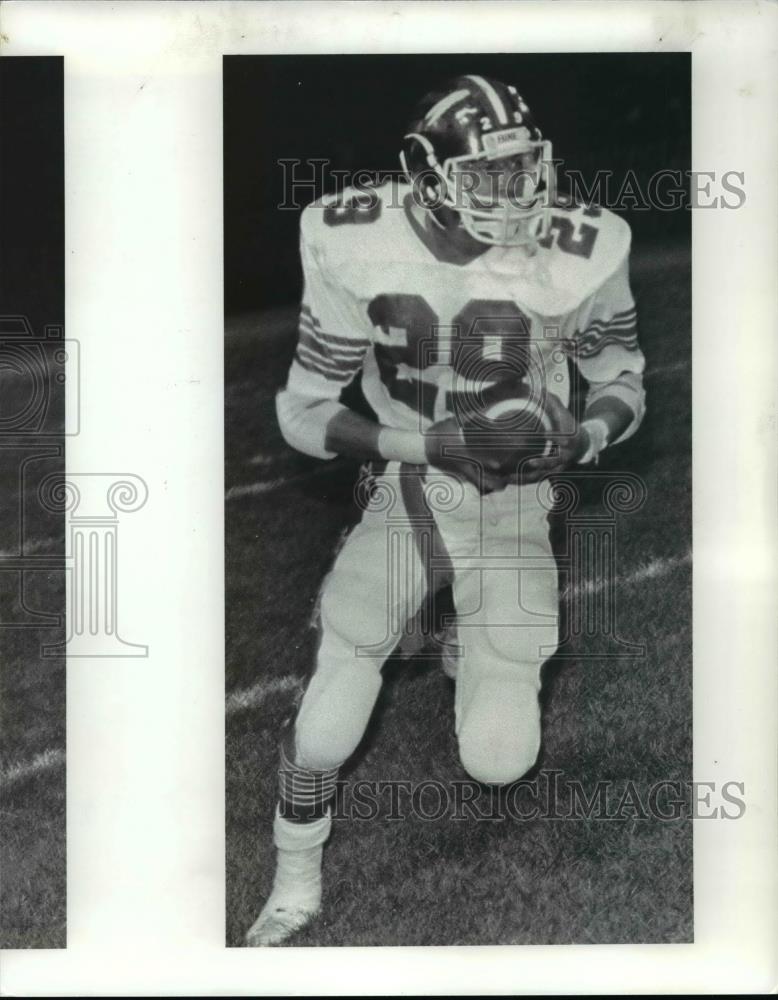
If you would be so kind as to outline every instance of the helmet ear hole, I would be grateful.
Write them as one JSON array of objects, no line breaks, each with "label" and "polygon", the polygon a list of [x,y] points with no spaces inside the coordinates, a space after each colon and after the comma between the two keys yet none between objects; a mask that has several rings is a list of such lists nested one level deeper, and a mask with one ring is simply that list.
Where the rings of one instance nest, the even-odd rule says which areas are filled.
[{"label": "helmet ear hole", "polygon": [[400,155],[400,162],[407,178],[412,187],[415,201],[426,209],[433,210],[440,208],[445,202],[445,189],[437,158],[430,140],[421,132],[412,132],[405,136],[404,145]]}]

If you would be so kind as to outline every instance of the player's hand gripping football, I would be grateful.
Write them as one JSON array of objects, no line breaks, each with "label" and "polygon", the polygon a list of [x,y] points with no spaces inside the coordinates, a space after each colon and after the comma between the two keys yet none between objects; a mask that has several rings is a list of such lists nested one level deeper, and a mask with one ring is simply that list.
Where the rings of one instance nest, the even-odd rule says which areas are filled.
[{"label": "player's hand gripping football", "polygon": [[[475,448],[469,445],[464,432],[456,418],[449,417],[431,426],[425,436],[425,446],[428,462],[436,467],[469,481],[482,493],[496,492],[511,483],[523,485],[535,483],[574,464],[586,453],[589,443],[588,435],[554,393],[548,392],[545,397],[545,407],[554,429],[553,439],[547,455],[526,458],[530,437],[525,441],[520,433],[512,435],[510,446]],[[537,449],[537,434],[532,439]]]},{"label": "player's hand gripping football", "polygon": [[[577,462],[585,455],[590,443],[588,433],[554,393],[548,392],[545,400],[546,408],[550,415],[556,428],[551,454],[528,459],[521,467],[520,480],[522,484],[535,483],[551,475],[560,473]],[[511,481],[516,482],[520,477],[514,474]]]},{"label": "player's hand gripping football", "polygon": [[430,465],[470,482],[482,493],[489,493],[503,488],[508,484],[497,456],[476,455],[467,446],[462,429],[456,418],[448,417],[432,425],[425,433],[425,448],[427,459]]}]

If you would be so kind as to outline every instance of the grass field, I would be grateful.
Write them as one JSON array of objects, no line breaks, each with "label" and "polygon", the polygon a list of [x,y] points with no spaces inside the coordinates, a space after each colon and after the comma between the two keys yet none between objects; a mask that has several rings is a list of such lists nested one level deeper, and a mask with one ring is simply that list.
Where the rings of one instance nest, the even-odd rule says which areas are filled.
[{"label": "grass field", "polygon": [[[388,820],[385,814],[365,823],[337,822],[325,855],[324,908],[321,918],[291,941],[296,945],[401,945],[686,942],[693,939],[691,819],[638,819],[626,812],[623,819],[600,819]],[[283,379],[294,348],[294,310],[235,318],[228,323],[226,349],[227,855],[227,944],[239,945],[270,889],[273,869],[271,830],[279,729],[310,669],[316,638],[309,625],[318,590],[341,532],[355,519],[350,497],[356,466],[349,462],[321,463],[293,453],[283,443],[275,420],[273,396]],[[691,646],[691,317],[690,260],[684,247],[635,251],[632,281],[640,316],[641,343],[647,358],[648,415],[637,436],[610,454],[601,467],[639,473],[649,489],[644,507],[618,520],[619,625],[622,638],[646,645],[646,658],[605,660],[586,658],[596,647],[580,641],[580,658],[553,661],[545,667],[543,744],[539,767],[592,790],[598,781],[610,780],[618,794],[631,781],[642,800],[657,781],[691,781],[692,735]],[[384,667],[385,683],[367,738],[348,768],[349,781],[451,781],[464,779],[453,734],[453,687],[434,662],[397,657]]]},{"label": "grass field", "polygon": [[[36,625],[35,615],[64,616],[64,515],[44,511],[37,497],[37,487],[44,476],[63,472],[62,440],[57,438],[57,427],[49,427],[49,440],[4,437],[0,445],[0,760],[0,948],[58,948],[66,945],[65,788],[65,666],[63,657],[41,658],[41,645],[64,641],[64,625]],[[2,374],[2,412],[5,417],[20,411],[18,403],[25,386],[6,369]],[[56,411],[62,400],[52,400]]]}]

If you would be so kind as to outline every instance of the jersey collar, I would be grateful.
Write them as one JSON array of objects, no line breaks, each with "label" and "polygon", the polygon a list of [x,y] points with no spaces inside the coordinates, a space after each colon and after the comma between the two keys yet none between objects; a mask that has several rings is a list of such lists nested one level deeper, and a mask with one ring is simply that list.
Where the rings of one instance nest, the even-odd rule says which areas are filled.
[{"label": "jersey collar", "polygon": [[414,202],[410,191],[403,200],[403,209],[407,220],[414,234],[431,254],[440,262],[460,266],[465,266],[492,249],[491,245],[474,246],[469,252],[465,250],[453,241],[447,238],[444,231],[431,226],[426,225],[416,217],[413,210]]}]

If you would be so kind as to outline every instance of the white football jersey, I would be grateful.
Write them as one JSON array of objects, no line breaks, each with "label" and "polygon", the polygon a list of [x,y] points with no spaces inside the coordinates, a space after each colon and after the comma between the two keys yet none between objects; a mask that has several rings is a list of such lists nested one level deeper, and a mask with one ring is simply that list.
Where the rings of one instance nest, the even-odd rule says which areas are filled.
[{"label": "white football jersey", "polygon": [[309,204],[301,216],[301,252],[305,284],[299,326],[299,342],[289,376],[287,390],[302,397],[335,400],[361,369],[363,393],[384,426],[417,431],[456,412],[456,397],[507,380],[536,394],[545,386],[567,404],[569,399],[568,358],[571,354],[587,381],[607,384],[624,372],[642,373],[645,361],[637,343],[635,307],[628,280],[629,225],[606,209],[576,206],[554,208],[550,232],[533,255],[520,247],[487,246],[473,259],[456,258],[425,229],[423,212],[412,203],[410,187],[392,181],[368,193],[350,191]]}]

